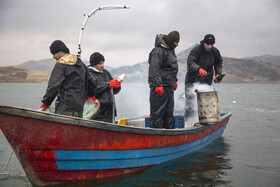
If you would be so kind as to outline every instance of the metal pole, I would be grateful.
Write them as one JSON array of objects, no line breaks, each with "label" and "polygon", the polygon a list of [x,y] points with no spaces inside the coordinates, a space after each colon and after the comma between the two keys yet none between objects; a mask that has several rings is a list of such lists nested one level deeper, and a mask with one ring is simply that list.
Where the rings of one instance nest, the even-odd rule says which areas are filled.
[{"label": "metal pole", "polygon": [[95,9],[88,14],[82,24],[82,25],[79,37],[78,46],[78,55],[76,56],[80,57],[81,55],[82,49],[81,51],[81,46],[82,38],[84,30],[89,18],[96,12],[100,10],[104,10],[119,9],[127,9],[131,8],[129,6],[121,5],[104,5],[106,6],[101,6]]}]

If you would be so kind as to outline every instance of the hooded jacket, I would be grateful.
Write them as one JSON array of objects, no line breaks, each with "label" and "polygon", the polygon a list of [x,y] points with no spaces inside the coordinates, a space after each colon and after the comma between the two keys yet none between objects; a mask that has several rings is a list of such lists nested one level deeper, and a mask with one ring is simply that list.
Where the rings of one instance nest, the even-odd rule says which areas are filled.
[{"label": "hooded jacket", "polygon": [[47,89],[42,101],[44,103],[47,105],[51,105],[51,104],[57,95],[57,99],[55,105],[55,110],[71,112],[79,112],[79,113],[83,112],[83,108],[85,100],[87,96],[88,81],[87,78],[88,74],[87,69],[83,62],[75,55],[67,54],[58,60],[53,69],[49,80]]},{"label": "hooded jacket", "polygon": [[[111,92],[110,93],[111,88],[109,87],[109,83],[113,78],[109,72],[105,69],[101,72],[95,70],[90,67],[88,68],[90,76],[90,78],[91,82],[95,82],[96,87],[95,88],[94,94],[91,95],[93,95],[98,99],[100,103],[109,103],[113,102],[113,100]],[[121,89],[121,87],[117,88],[114,88],[114,94],[118,94]]]},{"label": "hooded jacket", "polygon": [[[190,84],[198,82],[201,83],[205,83],[211,85],[214,73],[214,69],[215,70],[215,74],[222,74],[222,65],[223,60],[218,49],[213,46],[211,50],[210,51],[206,51],[202,42],[201,43],[201,44],[194,47],[191,51],[188,57],[187,62],[187,66],[188,66],[186,75],[185,80],[185,84]],[[201,68],[207,71],[207,75],[203,77],[200,76],[199,71],[200,67]]]},{"label": "hooded jacket", "polygon": [[[96,86],[93,90],[90,90],[91,94],[94,94],[95,98],[99,100],[100,104],[100,108],[98,111],[91,119],[96,120],[108,122],[112,122],[113,114],[113,106],[114,106],[115,116],[117,115],[116,106],[116,105],[113,105],[114,100],[113,96],[111,92],[111,88],[109,87],[109,83],[113,78],[109,72],[105,69],[101,72],[92,67],[88,67],[90,80],[89,82],[94,82]],[[121,87],[117,88],[113,88],[113,93],[118,95],[119,91],[120,93]]]},{"label": "hooded jacket", "polygon": [[160,34],[156,36],[155,42],[155,46],[149,55],[149,65],[148,82],[150,86],[160,87],[163,86],[169,86],[174,87],[176,83],[177,79],[178,66],[177,59],[174,49],[171,49],[165,42],[166,35],[164,35]]}]

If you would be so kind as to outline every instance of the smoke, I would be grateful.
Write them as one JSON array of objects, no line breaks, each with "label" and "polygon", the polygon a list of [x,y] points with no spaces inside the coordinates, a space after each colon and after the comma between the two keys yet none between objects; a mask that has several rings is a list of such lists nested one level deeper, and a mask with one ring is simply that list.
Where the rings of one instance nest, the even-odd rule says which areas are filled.
[{"label": "smoke", "polygon": [[205,84],[194,83],[185,90],[185,93],[180,94],[180,95],[176,100],[175,102],[174,115],[184,115],[185,117],[185,127],[192,127],[195,123],[199,122],[198,116],[197,105],[197,96],[195,90],[199,91],[200,92],[214,91],[215,90],[213,86]]},{"label": "smoke", "polygon": [[125,79],[121,86],[121,90],[116,96],[115,94],[115,98],[117,109],[117,119],[127,118],[131,119],[139,117],[143,117],[145,115],[150,113],[149,96],[149,86],[148,84],[138,83],[134,83],[124,82],[126,81]]},{"label": "smoke", "polygon": [[[124,81],[122,84],[122,88],[119,94],[115,95],[117,110],[118,115],[116,119],[128,118],[133,119],[133,118],[142,117],[150,112],[149,95],[150,90],[148,84],[136,83],[130,83]],[[196,83],[187,89],[187,93],[181,93],[175,100],[174,115],[180,115],[185,116],[185,127],[192,127],[195,123],[199,122],[198,116],[197,105],[197,96],[195,90],[197,90],[200,92],[215,91],[214,87],[206,84],[200,84]],[[189,115],[186,120],[185,112],[186,110]],[[187,96],[188,99],[186,99],[186,94]]]}]

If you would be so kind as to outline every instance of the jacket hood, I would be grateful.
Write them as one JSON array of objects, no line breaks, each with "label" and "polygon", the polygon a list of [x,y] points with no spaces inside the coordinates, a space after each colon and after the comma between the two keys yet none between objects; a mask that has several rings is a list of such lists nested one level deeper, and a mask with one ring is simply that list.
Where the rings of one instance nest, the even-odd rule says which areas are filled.
[{"label": "jacket hood", "polygon": [[69,65],[75,65],[77,63],[78,59],[76,55],[70,54],[66,54],[68,55],[65,55],[58,60],[57,59],[57,63]]},{"label": "jacket hood", "polygon": [[90,66],[88,66],[88,69],[98,73],[103,73],[103,71],[100,71],[94,67]]},{"label": "jacket hood", "polygon": [[158,34],[155,39],[155,47],[163,47],[169,49],[169,46],[166,44],[164,40],[165,40],[166,36],[167,35],[159,34]]}]

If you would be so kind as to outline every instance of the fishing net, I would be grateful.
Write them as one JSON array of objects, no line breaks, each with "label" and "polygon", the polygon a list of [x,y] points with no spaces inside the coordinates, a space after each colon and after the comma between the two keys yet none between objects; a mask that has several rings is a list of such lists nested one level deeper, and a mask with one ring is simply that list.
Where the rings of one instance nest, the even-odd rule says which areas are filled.
[{"label": "fishing net", "polygon": [[90,119],[98,110],[100,106],[100,104],[98,100],[93,101],[93,103],[92,103],[88,100],[87,100],[84,105],[83,118],[88,119]]},{"label": "fishing net", "polygon": [[43,111],[43,107],[38,109],[38,111],[41,111],[50,113],[54,113],[55,111],[53,107],[51,106],[49,106],[46,111]]}]

